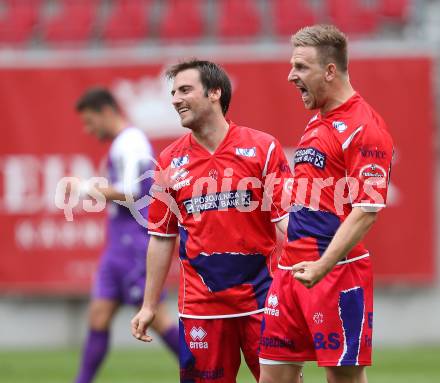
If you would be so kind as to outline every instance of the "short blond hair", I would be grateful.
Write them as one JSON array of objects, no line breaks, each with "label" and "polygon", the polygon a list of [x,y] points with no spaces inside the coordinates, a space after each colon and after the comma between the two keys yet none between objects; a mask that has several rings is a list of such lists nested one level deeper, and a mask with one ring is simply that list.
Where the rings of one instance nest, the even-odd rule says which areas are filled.
[{"label": "short blond hair", "polygon": [[347,36],[334,25],[319,24],[302,28],[293,35],[291,40],[294,47],[314,47],[317,49],[320,60],[323,66],[333,62],[340,71],[346,73],[348,69]]}]

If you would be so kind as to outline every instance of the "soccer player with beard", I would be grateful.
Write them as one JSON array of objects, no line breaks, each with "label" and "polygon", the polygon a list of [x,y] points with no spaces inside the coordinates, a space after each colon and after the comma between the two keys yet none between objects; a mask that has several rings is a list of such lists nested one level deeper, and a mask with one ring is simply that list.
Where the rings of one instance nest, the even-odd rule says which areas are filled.
[{"label": "soccer player with beard", "polygon": [[315,360],[326,369],[327,381],[333,383],[367,383],[365,367],[371,364],[373,301],[372,269],[369,254],[361,240],[375,222],[379,210],[385,207],[393,152],[393,143],[383,119],[373,109],[352,87],[349,80],[346,36],[334,26],[318,25],[300,29],[293,37],[292,68],[287,79],[299,89],[306,109],[319,111],[307,125],[296,150],[294,161],[293,205],[290,213],[286,239],[277,270],[268,295],[262,330],[260,359],[261,367],[260,383],[289,383],[298,378],[304,361]]},{"label": "soccer player with beard", "polygon": [[[148,342],[152,340],[147,331],[157,312],[157,305],[169,267],[176,237],[180,236],[179,256],[181,267],[179,299],[180,333],[180,382],[209,382],[228,383],[235,382],[241,361],[240,350],[244,355],[246,363],[257,380],[259,375],[258,351],[262,313],[268,289],[272,279],[272,268],[275,260],[276,225],[285,230],[287,211],[283,209],[282,199],[285,182],[291,174],[280,144],[268,134],[235,124],[225,118],[231,97],[231,83],[226,73],[216,64],[206,61],[191,60],[172,67],[167,73],[169,78],[174,80],[172,90],[172,103],[180,117],[182,126],[191,131],[167,147],[159,156],[156,181],[148,218],[151,237],[147,257],[147,279],[143,308],[132,320],[132,333],[136,338]],[[285,193],[288,207],[291,193]]]}]

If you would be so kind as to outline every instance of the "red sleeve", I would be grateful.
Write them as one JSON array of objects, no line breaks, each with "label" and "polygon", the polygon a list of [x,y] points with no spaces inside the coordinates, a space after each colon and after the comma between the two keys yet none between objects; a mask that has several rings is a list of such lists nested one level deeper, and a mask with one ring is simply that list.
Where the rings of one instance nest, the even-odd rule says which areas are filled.
[{"label": "red sleeve", "polygon": [[263,206],[264,206],[271,211],[271,221],[276,222],[282,219],[288,214],[288,210],[291,204],[291,192],[287,186],[293,178],[289,165],[282,148],[280,144],[277,140],[273,140],[269,146],[262,174],[264,185],[264,195]]},{"label": "red sleeve", "polygon": [[342,144],[351,200],[353,207],[363,207],[371,211],[376,211],[386,206],[386,202],[391,169],[391,165],[393,154],[393,145],[392,140],[387,130],[377,125],[369,124],[357,128]]},{"label": "red sleeve", "polygon": [[167,237],[173,237],[178,235],[178,223],[177,216],[179,212],[176,200],[175,192],[171,189],[169,179],[169,169],[163,167],[160,158],[157,165],[156,164],[154,183],[150,190],[150,193],[153,199],[149,208],[148,219],[148,234]]}]

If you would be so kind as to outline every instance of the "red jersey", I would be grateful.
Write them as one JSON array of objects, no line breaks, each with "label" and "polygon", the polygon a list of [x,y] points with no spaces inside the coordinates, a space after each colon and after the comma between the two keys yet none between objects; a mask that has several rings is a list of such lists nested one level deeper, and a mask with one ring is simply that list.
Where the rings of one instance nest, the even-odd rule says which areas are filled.
[{"label": "red jersey", "polygon": [[211,154],[195,140],[192,134],[187,134],[166,148],[160,155],[158,174],[154,188],[154,200],[149,211],[149,234],[163,236],[180,236],[179,254],[181,267],[179,295],[179,312],[182,317],[197,318],[217,318],[247,315],[263,311],[266,294],[272,279],[271,265],[276,243],[276,229],[274,223],[287,215],[289,203],[283,208],[282,200],[284,179],[291,177],[290,170],[280,145],[271,135],[231,123],[226,136],[215,152]]},{"label": "red jersey", "polygon": [[[301,261],[315,261],[324,253],[338,228],[355,206],[373,211],[385,207],[393,153],[393,143],[383,120],[365,101],[357,92],[346,102],[323,116],[319,113],[312,118],[308,124],[295,152],[294,164],[294,180],[292,197],[293,205],[289,218],[287,236],[279,264],[280,268],[288,268]],[[368,252],[362,243],[358,243],[341,263],[347,262],[367,256]]]}]

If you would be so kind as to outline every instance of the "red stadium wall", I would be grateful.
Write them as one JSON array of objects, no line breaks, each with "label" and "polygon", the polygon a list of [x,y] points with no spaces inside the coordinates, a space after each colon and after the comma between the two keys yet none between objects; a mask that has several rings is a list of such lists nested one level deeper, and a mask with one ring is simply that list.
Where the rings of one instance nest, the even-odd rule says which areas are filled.
[{"label": "red stadium wall", "polygon": [[[167,89],[162,82],[162,67],[158,65],[94,66],[89,67],[0,69],[0,113],[2,121],[0,149],[0,291],[60,294],[81,294],[88,291],[92,274],[105,237],[105,219],[103,213],[85,213],[80,207],[74,211],[74,222],[66,222],[63,213],[54,206],[54,192],[58,180],[65,175],[90,175],[99,173],[99,165],[107,147],[86,136],[74,111],[75,100],[87,87],[98,84],[111,87],[126,108],[136,105],[128,114],[149,132],[157,152],[182,131],[173,114]],[[354,59],[351,64],[351,80],[355,87],[385,118],[393,135],[397,151],[393,171],[389,207],[380,214],[380,219],[367,238],[374,262],[377,281],[384,284],[399,283],[429,283],[435,278],[434,225],[434,159],[433,150],[434,128],[434,111],[431,58],[406,58]],[[290,155],[311,113],[304,110],[297,92],[286,80],[290,65],[283,61],[234,63],[223,63],[233,80],[234,88],[233,100],[229,116],[239,123],[272,133],[280,140]],[[176,283],[177,268],[173,269],[172,283]]]}]

